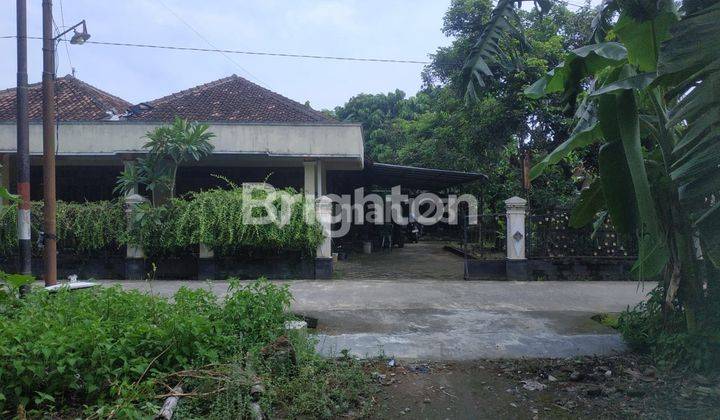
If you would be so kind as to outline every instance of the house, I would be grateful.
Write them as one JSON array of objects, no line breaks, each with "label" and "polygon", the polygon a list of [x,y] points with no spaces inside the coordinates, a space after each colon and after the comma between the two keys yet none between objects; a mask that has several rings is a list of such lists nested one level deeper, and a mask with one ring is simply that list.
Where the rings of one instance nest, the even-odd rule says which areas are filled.
[{"label": "house", "polygon": [[[215,136],[212,141],[215,147],[211,156],[179,168],[176,181],[177,194],[225,185],[223,181],[212,175],[220,175],[237,183],[266,181],[278,188],[291,187],[317,197],[330,193],[351,194],[358,187],[370,187],[384,190],[400,184],[408,191],[438,191],[485,178],[479,174],[376,163],[365,158],[361,124],[340,122],[311,108],[234,75],[149,101],[133,104],[71,76],[56,78],[55,97],[57,116],[56,161],[57,199],[67,201],[92,201],[116,198],[114,191],[118,175],[146,152],[143,148],[146,134],[159,126],[170,123],[177,117],[209,124]],[[15,192],[16,126],[16,88],[0,91],[0,184]],[[42,200],[42,89],[40,83],[29,86],[28,100],[30,126],[31,200]],[[329,239],[322,253],[329,254]]]},{"label": "house", "polygon": [[[158,126],[169,123],[176,117],[208,123],[215,134],[213,155],[201,162],[179,168],[176,190],[181,193],[222,184],[213,174],[221,174],[236,181],[253,182],[266,180],[277,187],[295,187],[318,196],[330,192],[349,191],[358,186],[371,185],[391,186],[400,184],[419,189],[441,189],[482,178],[480,174],[406,167],[369,162],[365,159],[361,125],[353,123],[343,123],[311,108],[234,75],[135,105],[68,75],[56,79],[57,139],[57,196],[59,200],[76,201],[111,199],[117,175],[143,153],[144,135]],[[0,183],[14,191],[16,136],[15,87],[0,92]],[[42,186],[42,91],[40,83],[29,86],[30,151],[31,155],[31,199],[41,200]]]}]

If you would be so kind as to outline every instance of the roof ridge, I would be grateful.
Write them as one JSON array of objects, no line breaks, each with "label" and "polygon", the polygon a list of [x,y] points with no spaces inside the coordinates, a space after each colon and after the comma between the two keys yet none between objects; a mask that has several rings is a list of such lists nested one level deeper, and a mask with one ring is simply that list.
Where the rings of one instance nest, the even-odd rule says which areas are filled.
[{"label": "roof ridge", "polygon": [[331,122],[336,121],[322,113],[264,87],[236,74],[232,75],[189,88],[149,101],[141,102],[154,107],[174,99],[178,99],[193,93],[199,92],[211,88],[233,81],[240,81],[251,85],[271,95],[273,99],[277,100],[308,117],[324,122]]},{"label": "roof ridge", "polygon": [[288,105],[310,117],[314,118],[318,118],[324,121],[331,122],[335,120],[327,116],[321,112],[313,109],[312,108],[271,90],[250,81],[240,76],[234,75],[235,77],[253,85],[269,93],[275,97]]},{"label": "roof ridge", "polygon": [[[98,102],[101,106],[100,107],[101,111],[105,111],[110,108],[115,109],[114,105],[108,103],[100,96],[106,96],[123,103],[128,106],[125,108],[129,108],[132,104],[124,99],[110,93],[102,90],[69,74],[57,79],[56,80],[62,79],[67,82],[80,84],[79,85],[83,88],[90,90],[92,92],[91,99]],[[126,111],[126,109],[119,110],[115,110],[120,113]]]},{"label": "roof ridge", "polygon": [[[111,104],[107,103],[101,96],[106,96],[123,103],[129,107],[133,104],[124,99],[110,93],[102,90],[69,74],[55,78],[56,85],[60,82],[65,82],[71,84],[75,83],[80,88],[85,90],[85,92],[90,91],[88,94],[102,112],[109,108],[116,108]],[[0,90],[0,95],[11,94],[17,93],[16,92],[17,87],[12,87]],[[28,89],[42,86],[42,81],[28,84]],[[125,111],[125,109],[121,110],[115,110],[119,112]]]},{"label": "roof ridge", "polygon": [[[16,92],[17,86],[12,86],[14,87],[11,87],[0,90],[0,95],[11,94]],[[32,88],[33,87],[41,85],[42,82],[36,82],[34,83],[28,84],[28,89]]]},{"label": "roof ridge", "polygon": [[223,84],[228,82],[239,76],[233,74],[232,75],[212,81],[189,88],[185,89],[148,101],[144,101],[139,103],[144,103],[153,106],[166,102],[172,99],[180,98],[192,93],[205,89]]}]

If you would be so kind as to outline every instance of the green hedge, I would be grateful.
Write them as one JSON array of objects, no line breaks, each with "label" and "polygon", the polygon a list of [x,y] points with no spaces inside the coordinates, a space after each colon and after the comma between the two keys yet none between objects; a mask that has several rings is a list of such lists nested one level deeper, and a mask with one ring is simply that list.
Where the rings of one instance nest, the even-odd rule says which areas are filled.
[{"label": "green hedge", "polygon": [[[58,248],[62,253],[72,253],[80,255],[90,255],[106,252],[118,252],[123,244],[141,245],[149,257],[178,256],[194,251],[200,243],[208,244],[219,256],[243,256],[255,253],[297,252],[306,255],[313,255],[322,238],[321,230],[317,222],[306,224],[304,216],[305,199],[294,202],[289,222],[283,228],[276,224],[258,225],[247,225],[243,223],[243,196],[241,188],[234,187],[230,189],[216,189],[190,194],[185,197],[171,200],[167,205],[155,208],[148,205],[142,205],[136,210],[134,228],[128,232],[126,219],[121,202],[107,201],[79,203],[58,202],[57,222]],[[0,221],[0,256],[9,256],[17,253],[16,228],[16,212],[10,211]],[[33,203],[32,214],[33,248],[42,225],[42,203]],[[286,193],[295,194],[294,190],[287,188]],[[255,215],[262,209],[255,209]]]},{"label": "green hedge", "polygon": [[[66,253],[86,255],[93,255],[105,251],[114,251],[119,249],[121,245],[121,239],[126,228],[124,212],[120,203],[112,201],[105,201],[78,203],[71,203],[59,201],[57,205],[57,226],[58,248]],[[17,211],[8,211],[0,221],[0,256],[8,256],[17,254]],[[43,207],[42,202],[33,202],[31,210],[31,226],[33,242],[33,253],[38,256],[41,252],[37,245],[38,233],[43,230]]]}]

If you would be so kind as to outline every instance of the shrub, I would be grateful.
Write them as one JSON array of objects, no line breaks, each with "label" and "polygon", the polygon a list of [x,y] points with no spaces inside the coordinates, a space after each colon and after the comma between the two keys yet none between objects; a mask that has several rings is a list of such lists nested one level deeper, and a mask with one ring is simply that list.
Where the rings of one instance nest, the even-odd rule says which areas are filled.
[{"label": "shrub", "polygon": [[[115,201],[102,201],[78,203],[73,203],[58,201],[56,219],[57,229],[58,247],[62,252],[80,255],[91,255],[106,251],[117,250],[120,246],[119,240],[126,228],[126,222],[123,208],[121,204]],[[12,211],[6,212],[0,219],[0,255],[9,256],[17,253],[17,207]],[[43,202],[33,202],[31,209],[31,229],[33,238],[37,238],[43,229]],[[38,256],[41,252],[37,243],[33,240],[33,253]]]},{"label": "shrub", "polygon": [[[244,223],[243,189],[233,186],[229,189],[212,189],[207,191],[191,193],[184,199],[173,199],[166,205],[161,207],[141,206],[136,217],[138,223],[125,239],[126,243],[142,245],[148,256],[175,255],[193,249],[201,243],[208,245],[220,256],[248,255],[257,252],[298,252],[305,255],[313,255],[322,238],[322,232],[317,222],[307,223],[304,216],[305,202],[304,196],[293,204],[288,223],[283,226],[273,223],[258,225]],[[297,194],[292,188],[283,191],[292,195]],[[281,203],[277,200],[274,204],[278,208]]]},{"label": "shrub", "polygon": [[[322,238],[322,232],[317,221],[307,223],[305,219],[305,196],[293,204],[288,223],[281,227],[277,224],[252,225],[243,223],[243,189],[233,186],[229,189],[213,189],[208,191],[193,193],[182,199],[171,199],[164,206],[154,207],[148,204],[139,206],[134,215],[133,228],[128,233],[126,218],[122,204],[114,201],[75,203],[58,202],[57,213],[58,248],[61,252],[85,256],[115,250],[125,244],[140,245],[150,258],[187,255],[195,251],[200,243],[208,245],[220,256],[250,255],[254,253],[267,253],[296,252],[304,256],[313,255]],[[17,253],[16,210],[0,214],[0,256],[8,257]],[[32,214],[32,236],[36,239],[42,229],[42,203],[33,203]],[[34,253],[40,255],[36,241],[32,241]],[[297,194],[293,189],[285,189],[287,194]],[[280,206],[280,202],[276,200],[275,205]]]},{"label": "shrub", "polygon": [[688,332],[683,308],[676,300],[672,311],[663,311],[665,293],[662,284],[650,292],[648,300],[622,313],[618,320],[618,327],[628,343],[634,350],[648,353],[662,368],[699,371],[711,369],[720,369],[720,296],[717,280],[711,280],[706,291],[711,297],[706,300],[714,306],[704,311],[706,319],[698,320],[706,327],[695,333]]},{"label": "shrub", "polygon": [[[339,358],[325,358],[315,352],[315,341],[301,335],[296,335],[291,338],[298,355],[298,368],[294,374],[286,375],[276,375],[266,374],[265,378],[273,392],[269,393],[265,402],[267,406],[273,406],[286,418],[337,418],[348,412],[353,412],[357,417],[365,418],[371,408],[371,398],[373,387],[370,375],[365,371],[363,362],[349,355],[344,350]],[[265,365],[265,372],[275,372],[279,369]]]},{"label": "shrub", "polygon": [[282,331],[290,295],[286,289],[262,281],[245,287],[234,281],[225,300],[220,303],[210,291],[181,288],[171,300],[137,291],[128,291],[115,287],[76,291],[63,290],[53,294],[38,290],[14,302],[13,310],[0,314],[0,417],[5,417],[20,404],[47,412],[88,406],[90,411],[99,410],[107,416],[109,407],[134,410],[153,400],[158,381],[163,374],[225,360],[232,355],[242,354],[249,349],[261,347]]}]

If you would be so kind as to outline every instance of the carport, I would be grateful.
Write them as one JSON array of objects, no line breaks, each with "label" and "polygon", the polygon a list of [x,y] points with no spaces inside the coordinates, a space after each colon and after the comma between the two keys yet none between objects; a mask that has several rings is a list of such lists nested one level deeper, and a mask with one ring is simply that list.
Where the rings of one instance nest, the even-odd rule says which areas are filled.
[{"label": "carport", "polygon": [[[381,247],[377,236],[383,225],[373,225],[353,226],[345,237],[334,240],[334,249],[339,253],[340,259],[336,266],[336,277],[348,279],[383,279],[402,280],[423,279],[446,280],[462,280],[464,276],[464,259],[444,249],[448,241],[461,241],[461,225],[452,226],[442,223],[437,225],[424,227],[424,234],[419,243],[399,243],[392,247]],[[365,194],[388,192],[392,187],[401,186],[401,193],[413,198],[422,193],[432,192],[444,198],[449,194],[461,194],[470,190],[481,191],[487,177],[479,173],[398,165],[373,162],[366,158],[364,171],[339,173],[327,178],[337,180],[328,190],[342,194],[351,194],[357,188],[365,188]],[[404,235],[405,227],[393,225],[393,244],[397,235]],[[372,242],[372,252],[368,254],[368,249],[362,243]],[[483,197],[477,197],[479,203]]]}]

